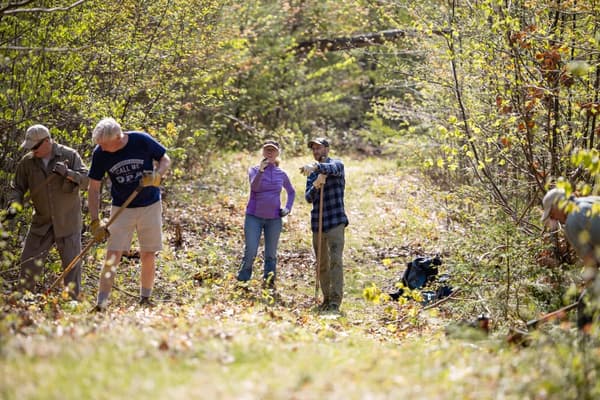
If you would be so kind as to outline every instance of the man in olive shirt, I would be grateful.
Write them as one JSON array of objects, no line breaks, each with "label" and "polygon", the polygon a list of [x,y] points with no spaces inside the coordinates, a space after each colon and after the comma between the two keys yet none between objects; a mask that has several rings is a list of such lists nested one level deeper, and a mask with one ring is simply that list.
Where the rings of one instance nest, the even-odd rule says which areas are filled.
[{"label": "man in olive shirt", "polygon": [[[8,197],[9,202],[7,216],[14,217],[18,208],[23,204],[25,194],[29,191],[34,210],[31,225],[26,237],[21,257],[19,284],[20,289],[34,292],[36,283],[42,274],[43,264],[52,245],[55,244],[61,258],[63,269],[81,252],[81,242],[82,220],[80,188],[86,188],[88,183],[87,170],[78,153],[73,149],[54,142],[51,137],[48,128],[42,125],[33,125],[26,131],[25,140],[20,146],[29,151],[18,164]],[[68,285],[70,296],[76,300],[80,290],[81,277],[80,262],[65,277],[65,285]]]}]

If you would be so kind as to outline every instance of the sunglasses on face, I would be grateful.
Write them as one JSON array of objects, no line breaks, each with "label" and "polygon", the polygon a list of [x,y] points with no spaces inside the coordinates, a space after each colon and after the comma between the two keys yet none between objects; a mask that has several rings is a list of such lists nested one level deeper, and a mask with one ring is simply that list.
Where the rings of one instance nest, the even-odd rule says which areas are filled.
[{"label": "sunglasses on face", "polygon": [[34,151],[38,149],[47,139],[48,138],[44,138],[31,148],[32,151]]}]

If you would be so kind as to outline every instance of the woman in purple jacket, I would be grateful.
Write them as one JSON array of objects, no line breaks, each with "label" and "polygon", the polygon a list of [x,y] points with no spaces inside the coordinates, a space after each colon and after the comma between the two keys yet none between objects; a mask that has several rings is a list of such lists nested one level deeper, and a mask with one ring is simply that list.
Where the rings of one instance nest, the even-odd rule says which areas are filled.
[{"label": "woman in purple jacket", "polygon": [[[277,141],[269,140],[264,143],[262,151],[263,159],[260,164],[249,168],[248,172],[251,192],[247,207],[244,227],[245,239],[245,245],[244,256],[237,277],[238,281],[246,282],[251,278],[253,264],[257,254],[261,234],[264,230],[265,249],[264,254],[264,271],[263,275],[264,285],[268,288],[274,288],[276,273],[277,249],[279,238],[282,228],[282,218],[290,213],[295,197],[295,191],[286,172],[279,167],[279,160],[280,147]],[[287,193],[286,207],[281,208],[281,192],[284,188]]]}]

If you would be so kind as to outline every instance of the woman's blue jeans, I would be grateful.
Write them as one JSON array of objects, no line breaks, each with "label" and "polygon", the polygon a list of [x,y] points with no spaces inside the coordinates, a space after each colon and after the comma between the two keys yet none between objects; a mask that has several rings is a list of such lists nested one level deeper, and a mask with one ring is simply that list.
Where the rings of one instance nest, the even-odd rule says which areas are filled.
[{"label": "woman's blue jeans", "polygon": [[279,238],[282,228],[282,218],[277,218],[271,219],[261,218],[251,215],[246,215],[244,224],[245,242],[245,247],[243,260],[237,276],[237,280],[242,281],[247,281],[251,279],[253,263],[256,257],[262,232],[264,231],[264,241],[265,245],[264,256],[264,271],[263,278],[271,283],[274,283],[276,272],[277,250]]}]

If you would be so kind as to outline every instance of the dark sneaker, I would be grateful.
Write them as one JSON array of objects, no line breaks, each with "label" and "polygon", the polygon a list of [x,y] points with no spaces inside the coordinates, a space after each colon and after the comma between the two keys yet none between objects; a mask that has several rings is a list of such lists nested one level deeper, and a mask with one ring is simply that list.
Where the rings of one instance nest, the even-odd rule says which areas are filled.
[{"label": "dark sneaker", "polygon": [[273,272],[269,272],[266,277],[263,278],[263,282],[262,285],[263,289],[274,290],[275,290],[275,275]]},{"label": "dark sneaker", "polygon": [[323,312],[327,310],[329,306],[329,301],[324,300],[318,307],[318,311]]},{"label": "dark sneaker", "polygon": [[96,304],[90,311],[90,313],[103,313],[106,311],[107,307],[99,304]]},{"label": "dark sneaker", "polygon": [[243,281],[237,280],[235,286],[236,289],[242,292],[249,292],[250,290],[250,286],[249,288],[250,283],[247,281]]},{"label": "dark sneaker", "polygon": [[151,301],[150,298],[146,297],[141,297],[140,302],[139,300],[139,305],[143,307],[151,308],[155,306],[154,302]]},{"label": "dark sneaker", "polygon": [[268,290],[273,291],[276,289],[275,284],[272,280],[265,280],[267,281],[263,281],[263,283],[262,288]]}]

